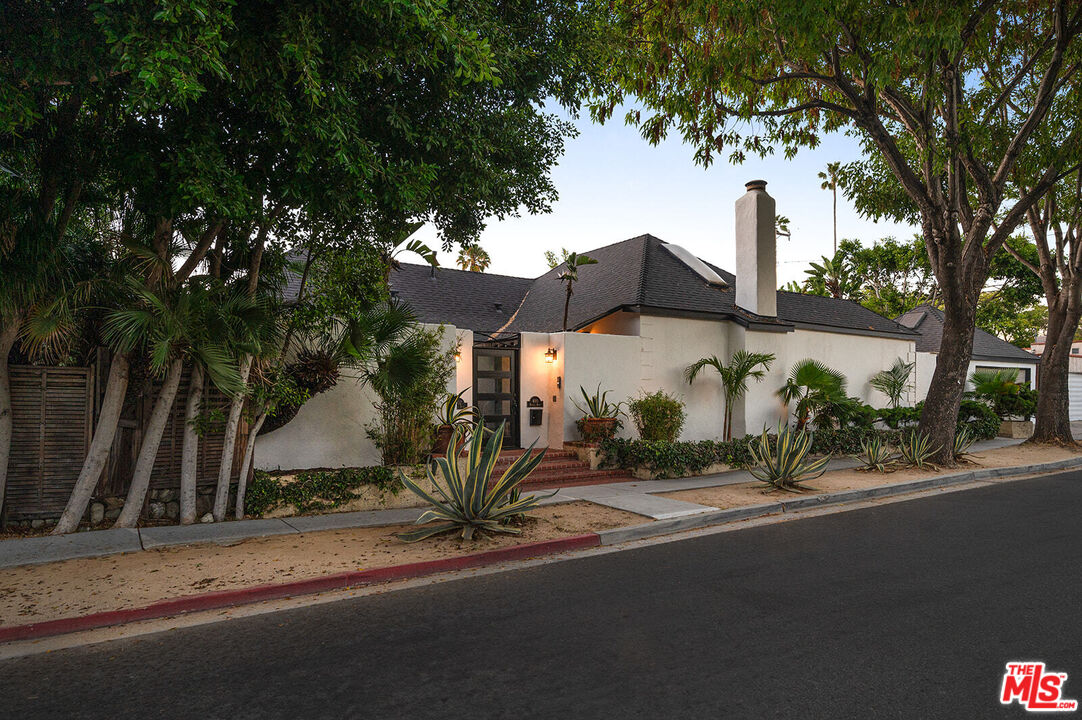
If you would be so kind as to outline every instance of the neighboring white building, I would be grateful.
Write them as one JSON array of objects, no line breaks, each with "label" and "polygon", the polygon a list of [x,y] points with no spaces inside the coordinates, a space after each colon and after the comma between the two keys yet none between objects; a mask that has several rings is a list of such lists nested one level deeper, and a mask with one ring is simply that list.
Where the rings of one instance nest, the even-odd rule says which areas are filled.
[{"label": "neighboring white building", "polygon": [[[575,423],[581,415],[572,401],[580,398],[580,388],[610,390],[609,400],[622,400],[659,389],[681,395],[688,407],[682,440],[716,439],[722,434],[723,402],[718,377],[707,372],[689,386],[683,379],[684,367],[705,356],[716,355],[724,361],[737,349],[775,353],[776,359],[763,383],[753,383],[734,411],[734,436],[776,426],[786,411],[776,395],[796,361],[812,357],[846,374],[849,393],[880,408],[887,400],[869,386],[870,377],[901,359],[918,362],[919,374],[929,367],[917,357],[922,334],[853,302],[776,290],[775,203],[758,180],[736,202],[737,276],[696,258],[684,249],[648,234],[585,252],[599,263],[581,267],[570,305],[568,331],[562,331],[566,286],[558,279],[559,267],[535,279],[408,265],[391,274],[392,295],[408,303],[423,323],[443,325],[449,342],[458,341],[461,353],[451,391],[468,390],[466,397],[491,424],[507,421],[509,446],[559,446],[578,437]],[[380,456],[365,436],[364,425],[373,419],[369,392],[343,380],[330,392],[310,400],[291,423],[260,438],[256,453],[257,467],[292,468],[374,464]]]},{"label": "neighboring white building", "polygon": [[[942,311],[930,306],[922,305],[897,318],[899,323],[921,334],[916,343],[916,361],[914,379],[913,397],[917,399],[924,398],[931,383],[942,338],[944,316]],[[1011,344],[977,327],[974,337],[973,350],[967,378],[976,370],[989,370],[1010,369],[1017,370],[1019,381],[1035,389],[1037,377],[1038,356]]]}]

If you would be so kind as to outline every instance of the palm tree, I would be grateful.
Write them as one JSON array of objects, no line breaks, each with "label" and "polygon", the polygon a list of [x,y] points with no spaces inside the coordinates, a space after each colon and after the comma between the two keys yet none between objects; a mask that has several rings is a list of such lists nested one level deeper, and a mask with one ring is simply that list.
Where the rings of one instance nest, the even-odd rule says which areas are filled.
[{"label": "palm tree", "polygon": [[760,353],[738,350],[730,357],[728,365],[724,365],[716,356],[703,358],[685,368],[685,379],[690,385],[702,370],[708,367],[714,368],[720,375],[725,403],[723,432],[724,440],[732,440],[733,403],[747,392],[749,378],[761,383],[775,358],[773,353]]},{"label": "palm tree", "polygon": [[567,284],[565,304],[563,319],[563,330],[565,333],[568,329],[569,306],[573,290],[573,284],[578,281],[578,268],[585,265],[596,264],[598,261],[586,255],[582,255],[572,252],[567,255],[564,262],[565,269],[558,275],[558,279]]},{"label": "palm tree", "polygon": [[487,270],[491,263],[491,259],[488,253],[476,243],[471,245],[465,246],[460,250],[457,259],[457,264],[463,270],[475,272],[483,272]]},{"label": "palm tree", "polygon": [[377,243],[384,268],[384,275],[385,283],[389,286],[391,272],[401,268],[401,263],[398,258],[402,253],[411,252],[416,254],[429,265],[435,268],[439,265],[436,252],[420,241],[408,239],[424,224],[419,222],[407,223],[404,229],[391,235],[388,239]]},{"label": "palm tree", "polygon": [[890,407],[894,408],[898,407],[915,365],[913,362],[906,362],[899,357],[890,368],[876,373],[870,380],[870,385],[887,396]]},{"label": "palm tree", "polygon": [[838,249],[837,234],[837,188],[840,171],[840,162],[831,162],[827,164],[826,172],[820,171],[817,176],[822,180],[821,189],[830,190],[833,196],[833,250],[836,255]]},{"label": "palm tree", "polygon": [[797,429],[800,430],[822,410],[838,403],[844,403],[846,399],[846,381],[843,374],[814,359],[804,359],[794,365],[785,384],[777,393],[786,405],[796,402]]},{"label": "palm tree", "polygon": [[240,383],[235,363],[222,339],[224,329],[230,319],[220,314],[220,310],[233,311],[240,309],[233,303],[225,303],[221,309],[215,305],[220,301],[202,279],[194,278],[189,282],[168,292],[153,292],[139,284],[132,287],[137,300],[136,306],[111,312],[103,326],[103,338],[120,351],[130,355],[140,350],[148,352],[150,372],[165,376],[145,427],[124,506],[116,522],[116,527],[134,527],[138,522],[144,503],[158,449],[173,406],[186,360],[198,364],[218,387],[226,392],[238,392]]},{"label": "palm tree", "polygon": [[861,279],[855,276],[849,263],[836,255],[833,259],[823,256],[821,263],[812,262],[809,269],[805,271],[806,276],[805,286],[807,293],[842,299],[849,299],[859,292],[861,285]]}]

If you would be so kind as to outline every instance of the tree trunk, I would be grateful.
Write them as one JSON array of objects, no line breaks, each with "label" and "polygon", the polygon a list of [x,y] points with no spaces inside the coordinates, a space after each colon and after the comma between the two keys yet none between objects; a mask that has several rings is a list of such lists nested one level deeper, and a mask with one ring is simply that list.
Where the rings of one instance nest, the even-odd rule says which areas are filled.
[{"label": "tree trunk", "polygon": [[[239,392],[233,398],[225,430],[221,460],[212,514],[216,523],[224,520],[227,509],[231,471],[235,449],[236,439],[240,417],[246,397],[244,392]],[[242,383],[246,388],[253,358],[251,354],[247,354],[242,361],[240,371]]]},{"label": "tree trunk", "polygon": [[129,359],[127,354],[118,352],[113,355],[104,397],[96,428],[85,460],[65,509],[52,534],[57,535],[73,532],[77,529],[108,459],[125,398],[129,377]]},{"label": "tree trunk", "polygon": [[834,256],[832,259],[836,258],[838,250],[837,235],[837,198],[836,179],[832,188],[833,196],[833,242]]},{"label": "tree trunk", "polygon": [[16,316],[7,320],[0,332],[0,521],[2,521],[8,468],[13,432],[13,422],[8,359],[11,350],[17,337],[21,322],[21,316]]},{"label": "tree trunk", "polygon": [[192,368],[185,411],[180,482],[180,495],[179,499],[180,509],[179,522],[185,525],[194,523],[197,518],[197,467],[200,437],[193,425],[199,412],[203,394],[204,376],[202,366],[195,362]]},{"label": "tree trunk", "polygon": [[145,428],[127,496],[121,512],[114,527],[135,527],[138,523],[145,501],[155,461],[162,437],[170,416],[177,392],[184,362],[179,358],[172,361],[152,410],[150,418]]},{"label": "tree trunk", "polygon": [[1030,441],[1042,443],[1073,443],[1069,413],[1069,365],[1072,342],[1079,323],[1079,313],[1077,309],[1070,309],[1062,301],[1049,307],[1049,329],[1038,372],[1038,400],[1035,418],[1035,429]]},{"label": "tree trunk", "polygon": [[565,333],[568,329],[569,306],[572,294],[572,285],[570,281],[568,281],[563,318],[563,330]]},{"label": "tree trunk", "polygon": [[262,412],[249,432],[239,477],[235,511],[235,519],[242,520],[245,514],[245,499],[247,478],[253,461],[256,441],[257,436],[267,417],[267,412]]},{"label": "tree trunk", "polygon": [[929,439],[931,445],[935,450],[930,461],[945,466],[955,465],[953,446],[961,400],[965,388],[971,356],[975,327],[975,304],[961,300],[945,308],[943,333],[935,369],[921,415],[918,430]]}]

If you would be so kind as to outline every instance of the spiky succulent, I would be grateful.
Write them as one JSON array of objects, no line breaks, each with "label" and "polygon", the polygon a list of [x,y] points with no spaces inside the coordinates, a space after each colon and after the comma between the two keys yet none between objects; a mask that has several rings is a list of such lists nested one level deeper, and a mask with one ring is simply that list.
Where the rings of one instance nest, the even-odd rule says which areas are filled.
[{"label": "spiky succulent", "polygon": [[829,456],[809,462],[804,462],[812,443],[811,435],[805,430],[793,430],[787,424],[778,427],[776,442],[772,442],[765,429],[757,442],[748,446],[755,464],[749,471],[755,478],[768,484],[777,489],[793,492],[803,489],[810,489],[800,485],[802,481],[816,478],[823,474],[829,460]]},{"label": "spiky succulent", "polygon": [[953,445],[953,453],[955,458],[958,459],[966,455],[976,440],[975,434],[967,427],[960,427],[956,432]]},{"label": "spiky succulent", "polygon": [[907,465],[923,469],[932,465],[928,460],[939,448],[933,447],[929,438],[924,434],[915,430],[902,436],[899,448],[900,455]]},{"label": "spiky succulent", "polygon": [[861,453],[852,456],[862,463],[862,468],[868,470],[876,470],[880,472],[885,472],[887,467],[893,462],[893,456],[888,446],[876,435],[861,441]]},{"label": "spiky succulent", "polygon": [[[545,449],[531,455],[533,444],[509,466],[500,478],[492,482],[493,471],[501,451],[505,427],[503,423],[493,432],[486,434],[480,421],[472,426],[458,425],[452,434],[445,457],[433,459],[426,469],[427,478],[435,490],[435,496],[400,472],[400,479],[405,486],[432,506],[417,519],[416,524],[427,526],[398,534],[399,538],[407,542],[414,542],[448,531],[461,531],[462,539],[471,540],[477,531],[499,532],[517,534],[520,530],[503,522],[536,506],[543,497],[533,494],[523,497],[517,491],[520,484],[543,460]],[[466,432],[470,433],[469,450],[463,472],[458,462],[460,445]],[[443,520],[433,526],[427,523]]]}]

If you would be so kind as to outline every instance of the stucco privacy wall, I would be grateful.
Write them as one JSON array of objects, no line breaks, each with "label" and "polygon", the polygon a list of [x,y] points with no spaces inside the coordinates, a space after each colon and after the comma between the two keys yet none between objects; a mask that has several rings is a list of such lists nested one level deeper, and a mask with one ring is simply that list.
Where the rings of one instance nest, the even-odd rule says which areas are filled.
[{"label": "stucco privacy wall", "polygon": [[642,350],[641,389],[649,393],[661,389],[678,396],[686,403],[686,421],[681,436],[682,440],[716,439],[721,437],[723,422],[723,396],[716,371],[707,368],[691,386],[684,380],[684,372],[687,366],[702,358],[715,355],[725,363],[729,354],[728,326],[732,324],[726,321],[664,317],[643,315],[640,319]]},{"label": "stucco privacy wall", "polygon": [[[554,392],[558,399],[551,411],[551,418],[562,417],[562,427],[553,420],[549,430],[549,445],[559,448],[564,440],[573,440],[579,436],[575,423],[582,415],[571,400],[576,400],[582,405],[580,386],[592,394],[600,383],[602,391],[609,390],[608,400],[612,402],[624,400],[637,394],[641,384],[640,337],[569,332],[551,334],[552,343],[558,350],[558,363],[545,366],[562,377],[562,387]],[[622,437],[634,437],[634,430],[626,426],[621,432]]]},{"label": "stucco privacy wall", "polygon": [[[327,467],[355,467],[381,464],[381,453],[366,435],[365,426],[375,420],[375,394],[344,372],[334,388],[309,400],[300,410],[294,419],[283,427],[259,437],[256,444],[254,463],[256,468],[268,470],[285,470]],[[442,346],[447,350],[455,345],[456,329],[452,326],[443,326]],[[461,365],[447,386],[449,392],[455,392],[463,371]],[[472,333],[469,333],[469,345],[462,343],[464,362],[472,346]],[[466,377],[473,375],[471,365]],[[425,325],[430,329],[441,326]]]},{"label": "stucco privacy wall", "polygon": [[777,357],[768,374],[761,383],[751,382],[741,413],[739,406],[736,414],[744,419],[744,428],[734,422],[734,435],[761,432],[764,427],[773,429],[786,414],[776,394],[784,384],[792,367],[804,358],[812,358],[846,374],[848,394],[876,407],[884,407],[887,402],[886,397],[872,388],[869,381],[873,374],[890,367],[898,357],[911,362],[916,354],[914,341],[906,339],[834,333],[800,329],[787,333],[754,331],[741,328],[733,345],[739,345],[742,334],[744,348],[753,352],[771,352]]},{"label": "stucco privacy wall", "polygon": [[[924,399],[930,386],[936,365],[937,353],[918,352],[914,376],[915,382],[916,399]],[[1021,369],[1028,368],[1030,377],[1029,382],[1031,388],[1036,388],[1037,364],[1032,364],[978,360],[972,360],[968,368],[966,390],[973,389],[968,379],[977,368],[982,367]]]},{"label": "stucco privacy wall", "polygon": [[[536,439],[538,447],[549,446],[549,426],[552,413],[561,407],[552,403],[552,397],[555,387],[556,363],[546,363],[544,354],[551,345],[551,336],[547,333],[522,332],[520,336],[519,369],[519,413],[520,443],[522,447],[529,447]],[[541,399],[544,404],[542,411],[542,425],[530,427],[528,401],[535,396]],[[557,351],[558,358],[562,353]],[[562,442],[555,447],[562,446]]]}]

